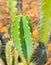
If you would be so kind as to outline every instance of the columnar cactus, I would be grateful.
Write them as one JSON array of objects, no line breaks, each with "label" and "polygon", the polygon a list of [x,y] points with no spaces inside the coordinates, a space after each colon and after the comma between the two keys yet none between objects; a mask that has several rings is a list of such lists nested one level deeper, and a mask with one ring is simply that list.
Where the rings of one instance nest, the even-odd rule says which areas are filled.
[{"label": "columnar cactus", "polygon": [[18,64],[18,55],[16,49],[14,47],[12,42],[10,40],[6,45],[6,57],[7,65],[13,65],[11,64],[16,65]]},{"label": "columnar cactus", "polygon": [[10,51],[12,50],[11,47],[12,49],[11,44],[9,41],[6,45],[6,57],[7,65],[12,65],[12,53],[14,53]]},{"label": "columnar cactus", "polygon": [[[34,53],[34,61],[35,61],[37,65],[44,65],[44,64],[47,60],[46,47],[47,44],[49,39],[51,28],[51,0],[40,0],[40,4],[39,15],[39,23],[38,27],[39,25],[38,32],[39,30],[38,34],[39,32],[39,38],[38,43],[39,41],[39,45],[40,46],[36,47],[36,51]],[[43,61],[42,62],[42,60],[43,60]]]},{"label": "columnar cactus", "polygon": [[[31,22],[26,18],[30,18],[27,16],[23,16],[19,15],[15,17],[15,19],[12,23],[11,29],[11,33],[14,45],[16,49],[22,60],[25,64],[26,65],[28,63],[29,64],[32,53],[32,44],[33,44],[32,40],[32,36],[30,24],[29,22]],[[29,51],[30,49],[30,53]]]},{"label": "columnar cactus", "polygon": [[12,49],[13,53],[13,60],[12,64],[14,65],[18,65],[18,54],[15,48],[14,49],[13,51]]},{"label": "columnar cactus", "polygon": [[8,5],[10,12],[12,21],[13,20],[14,20],[17,13],[18,13],[17,10],[16,6],[17,4],[17,0],[8,0]]},{"label": "columnar cactus", "polygon": [[[44,65],[44,64],[47,60],[46,47],[47,44],[49,39],[50,34],[51,22],[51,0],[40,0],[40,4],[39,15],[39,29],[38,27],[39,31],[39,51],[41,51],[35,54],[37,58],[36,60],[37,62],[36,61],[37,65]],[[38,54],[39,54],[39,55],[38,56]],[[38,57],[39,57],[39,58],[38,59]],[[43,60],[43,61],[42,62],[42,60]]]},{"label": "columnar cactus", "polygon": [[39,39],[40,43],[42,43],[46,45],[48,41],[49,37],[50,32],[49,34],[51,26],[51,0],[40,0],[40,4],[39,15]]},{"label": "columnar cactus", "polygon": [[[14,47],[15,47],[17,51],[20,56],[20,57],[25,65],[29,64],[30,63],[30,59],[32,54],[32,45],[33,47],[32,43],[33,45],[32,39],[32,35],[31,31],[32,33],[32,28],[30,24],[32,24],[28,22],[30,22],[30,17],[29,16],[17,15],[16,14],[18,13],[15,12],[16,10],[15,11],[16,7],[16,0],[8,0],[8,5],[10,12],[12,20],[11,30],[11,34],[14,45]],[[30,49],[30,53],[29,51]],[[13,4],[13,2],[14,2],[14,3]],[[12,8],[13,8],[13,9],[12,10]],[[15,13],[15,14],[14,15],[14,13]]]}]

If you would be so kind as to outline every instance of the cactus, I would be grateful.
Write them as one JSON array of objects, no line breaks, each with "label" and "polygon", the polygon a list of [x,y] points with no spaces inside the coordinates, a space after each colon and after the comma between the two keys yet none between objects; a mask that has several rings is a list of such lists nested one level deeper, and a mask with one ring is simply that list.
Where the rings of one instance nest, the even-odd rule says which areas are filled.
[{"label": "cactus", "polygon": [[[42,1],[40,3],[40,7],[39,14],[40,12],[39,17],[39,39],[40,43],[45,44],[46,45],[48,41],[49,37],[49,36],[50,32],[49,34],[50,30],[51,25],[50,27],[51,23],[50,20],[51,22],[51,7],[50,9],[51,5],[51,0],[39,0]],[[48,3],[49,3],[49,4],[48,5]]]},{"label": "cactus", "polygon": [[6,45],[6,57],[7,65],[12,65],[12,56],[11,47],[11,43],[9,41]]},{"label": "cactus", "polygon": [[[31,56],[33,57],[33,61],[36,63],[36,65],[44,65],[44,64],[47,61],[46,45],[47,45],[49,39],[49,36],[50,36],[50,31],[51,31],[51,8],[50,7],[51,7],[51,0],[40,0],[40,9],[39,9],[39,23],[38,26],[40,27],[38,28],[38,33],[39,33],[39,40],[38,41],[39,42],[39,46],[38,47],[36,47],[36,49],[34,49],[35,50],[34,55]],[[35,47],[34,47],[35,48]]]},{"label": "cactus", "polygon": [[13,45],[13,42],[9,41],[8,43],[7,41],[6,48],[6,57],[7,65],[18,65],[18,55],[16,50]]},{"label": "cactus", "polygon": [[14,20],[16,15],[18,12],[16,7],[17,1],[18,0],[8,0],[8,5],[10,12],[12,21],[13,20]]},{"label": "cactus", "polygon": [[[29,22],[31,21],[29,21],[30,19],[28,16],[16,15],[18,11],[16,13],[16,2],[17,4],[16,0],[8,0],[8,5],[10,12],[10,13],[12,20],[11,30],[11,34],[14,45],[14,47],[15,47],[17,51],[20,56],[20,57],[25,65],[26,65],[30,63],[30,59],[32,54],[32,35],[31,34],[32,28]],[[29,51],[30,49],[30,53]],[[13,8],[13,9],[12,10],[12,8]],[[20,35],[20,33],[21,33],[21,34]],[[10,53],[10,52],[9,51],[9,53]],[[6,54],[7,54],[7,53],[6,52]]]},{"label": "cactus", "polygon": [[[20,56],[21,59],[24,64],[25,65],[29,65],[30,64],[30,60],[33,52],[32,49],[33,50],[32,46],[33,48],[32,34],[32,23],[31,25],[30,21],[31,23],[30,18],[31,17],[22,15],[17,15],[15,8],[16,10],[16,0],[8,0],[8,5],[10,12],[11,17],[12,19],[11,32],[11,36],[13,41],[14,47],[15,47],[17,51],[19,56]],[[39,52],[41,56],[42,55],[40,58],[41,59],[42,57],[42,61],[44,57],[45,59],[48,57],[45,58],[46,54],[45,50],[46,52],[45,47],[48,41],[49,37],[49,32],[51,29],[50,30],[51,21],[50,23],[51,19],[51,13],[50,15],[51,10],[50,5],[51,7],[51,1],[49,0],[41,0],[41,4],[40,8],[41,6],[40,11],[39,17],[40,15],[39,20],[39,38],[38,42],[39,42],[39,49],[41,49],[37,52],[34,52],[35,54],[38,53],[39,56]],[[41,63],[38,56],[37,59],[36,56],[32,59],[35,59],[36,61],[36,58],[39,62],[41,65]],[[38,47],[38,46],[35,45],[36,47]],[[41,51],[42,49],[43,53]],[[42,65],[44,63],[43,61]],[[48,3],[49,1],[49,5]],[[36,48],[37,50],[38,48]],[[30,49],[30,53],[29,51]],[[35,49],[34,51],[36,51]]]},{"label": "cactus", "polygon": [[13,63],[11,64],[15,65],[18,65],[18,54],[15,48],[14,47],[13,54]]},{"label": "cactus", "polygon": [[39,25],[38,23],[39,29],[38,27],[39,38],[38,43],[39,41],[39,46],[37,48],[34,53],[34,60],[36,64],[37,65],[44,65],[44,64],[47,60],[46,47],[47,44],[49,39],[50,32],[51,28],[50,30],[51,26],[51,21],[50,23],[51,19],[51,12],[50,14],[51,10],[51,7],[50,9],[51,5],[51,0],[40,0],[40,4],[39,15]]},{"label": "cactus", "polygon": [[[30,62],[30,58],[32,53],[32,39],[31,30],[29,24],[30,20],[29,22],[27,18],[29,16],[22,16],[18,15],[17,17],[16,15],[15,21],[12,22],[11,31],[11,33],[14,45],[16,49],[22,60],[25,64],[25,65]],[[30,49],[30,53],[29,51]],[[20,33],[21,33],[21,34],[20,35]],[[24,60],[25,60],[25,61],[24,62]]]}]

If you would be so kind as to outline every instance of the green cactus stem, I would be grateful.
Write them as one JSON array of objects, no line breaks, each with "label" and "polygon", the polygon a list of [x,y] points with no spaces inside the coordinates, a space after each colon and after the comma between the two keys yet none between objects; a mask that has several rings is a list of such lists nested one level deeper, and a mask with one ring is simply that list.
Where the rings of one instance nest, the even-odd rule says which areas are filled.
[{"label": "green cactus stem", "polygon": [[13,45],[13,43],[14,42],[10,41],[6,44],[6,57],[7,65],[18,65],[18,54],[16,50]]},{"label": "green cactus stem", "polygon": [[11,65],[18,65],[18,54],[15,48],[14,47],[13,54],[13,64]]},{"label": "green cactus stem", "polygon": [[50,35],[49,31],[51,26],[50,27],[51,23],[51,0],[40,0],[40,4],[39,17],[39,35],[40,39],[39,37],[40,44],[41,43],[46,45],[48,41],[49,37],[49,33]]},{"label": "green cactus stem", "polygon": [[12,65],[12,56],[11,47],[11,43],[9,42],[7,42],[6,47],[6,57],[7,65]]},{"label": "green cactus stem", "polygon": [[16,7],[17,3],[17,0],[8,0],[8,5],[10,12],[11,19],[14,20],[16,15],[18,12]]},{"label": "green cactus stem", "polygon": [[[14,46],[16,49],[18,53],[18,54],[22,60],[24,64],[24,65],[28,65],[30,62],[30,58],[32,54],[32,27],[30,21],[30,17],[26,16],[19,15],[15,15],[17,14],[16,11],[16,2],[17,4],[16,0],[8,0],[8,5],[10,12],[10,13],[12,20],[11,31],[11,35],[14,45]],[[30,53],[29,51],[30,49]]]},{"label": "green cactus stem", "polygon": [[11,31],[12,38],[13,40],[14,46],[16,49],[18,53],[21,57],[22,60],[25,64],[26,65],[26,59],[24,57],[21,46],[20,35],[20,22],[21,16],[16,16],[15,20],[12,22]]},{"label": "green cactus stem", "polygon": [[[16,15],[15,21],[12,22],[11,31],[12,38],[13,40],[14,46],[16,49],[21,58],[25,65],[30,63],[30,59],[32,52],[32,35],[31,30],[29,24],[29,20],[26,18],[29,16],[24,16],[18,15],[17,17]],[[30,53],[29,51],[30,49]]]}]

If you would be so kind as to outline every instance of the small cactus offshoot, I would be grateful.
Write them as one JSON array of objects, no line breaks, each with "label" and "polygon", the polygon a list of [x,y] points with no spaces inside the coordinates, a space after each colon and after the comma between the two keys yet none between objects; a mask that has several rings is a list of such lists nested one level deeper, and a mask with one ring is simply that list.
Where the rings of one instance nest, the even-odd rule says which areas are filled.
[{"label": "small cactus offshoot", "polygon": [[6,57],[7,65],[14,65],[18,64],[18,55],[16,49],[14,47],[12,42],[10,40],[8,43],[7,41],[6,48]]}]

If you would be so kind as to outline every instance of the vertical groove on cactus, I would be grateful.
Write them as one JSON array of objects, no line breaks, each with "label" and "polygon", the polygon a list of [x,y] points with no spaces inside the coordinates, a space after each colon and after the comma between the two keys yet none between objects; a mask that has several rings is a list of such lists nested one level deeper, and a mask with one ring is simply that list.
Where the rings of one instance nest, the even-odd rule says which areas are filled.
[{"label": "vertical groove on cactus", "polygon": [[[39,39],[40,43],[46,44],[48,42],[49,34],[50,25],[51,17],[51,7],[50,9],[51,5],[51,0],[39,0],[41,1],[40,5],[41,4],[40,8],[40,12],[38,13],[40,13],[39,18],[40,19],[39,22],[39,36],[40,38]],[[48,3],[49,3],[49,4],[48,5]]]},{"label": "vertical groove on cactus", "polygon": [[22,19],[21,17],[20,28],[20,35],[22,46],[21,44],[22,50],[23,52],[26,59],[27,59],[27,53],[26,49],[27,51],[25,41],[24,31],[23,26]]}]

